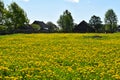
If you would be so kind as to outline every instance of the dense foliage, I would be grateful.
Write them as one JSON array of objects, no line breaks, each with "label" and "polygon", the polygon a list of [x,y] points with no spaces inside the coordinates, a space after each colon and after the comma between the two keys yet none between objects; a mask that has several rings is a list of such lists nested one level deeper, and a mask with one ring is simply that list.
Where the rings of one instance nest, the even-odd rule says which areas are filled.
[{"label": "dense foliage", "polygon": [[[17,3],[13,2],[8,6],[8,9],[5,9],[4,4],[2,0],[0,0],[0,25],[2,25],[2,26],[0,26],[1,27],[0,29],[1,29],[0,31],[2,31],[2,34],[4,32],[5,35],[6,33],[14,33],[16,31],[16,29],[22,28],[20,28],[26,25],[29,24],[29,19],[27,17],[26,13],[24,11]],[[5,26],[7,31],[6,32],[2,31],[2,27]],[[0,33],[1,34],[1,32]]]},{"label": "dense foliage", "polygon": [[93,15],[89,21],[90,26],[92,26],[95,30],[95,32],[101,32],[102,26],[101,22],[102,24],[102,22],[100,17],[98,16]]},{"label": "dense foliage", "polygon": [[64,13],[63,11],[63,15],[61,15],[59,20],[57,21],[58,25],[62,28],[63,32],[72,32],[74,24],[74,22],[72,21],[74,21],[71,14],[67,9]]},{"label": "dense foliage", "polygon": [[26,14],[22,8],[20,7],[19,6],[17,3],[14,2],[9,5],[11,6],[8,6],[8,10],[11,15],[10,19],[11,23],[14,27],[16,29],[19,27],[23,26],[29,23],[29,21],[26,15]]},{"label": "dense foliage", "polygon": [[117,38],[120,38],[120,34],[118,33],[114,33],[116,34],[48,34],[18,34],[10,35],[0,36],[0,79],[3,80],[120,80],[120,40]]},{"label": "dense foliage", "polygon": [[111,9],[107,11],[105,15],[105,23],[107,28],[106,31],[111,32],[115,32],[117,28],[117,21],[118,23],[117,17],[115,13],[112,9]]},{"label": "dense foliage", "polygon": [[4,25],[5,12],[5,9],[4,4],[2,0],[0,0],[0,25]]}]

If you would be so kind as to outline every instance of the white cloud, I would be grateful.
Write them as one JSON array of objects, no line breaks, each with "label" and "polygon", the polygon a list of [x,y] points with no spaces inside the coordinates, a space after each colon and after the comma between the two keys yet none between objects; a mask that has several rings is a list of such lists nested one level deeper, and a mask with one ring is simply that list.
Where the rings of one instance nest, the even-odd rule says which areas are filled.
[{"label": "white cloud", "polygon": [[65,0],[67,1],[75,3],[79,3],[80,0]]},{"label": "white cloud", "polygon": [[24,2],[28,2],[30,0],[23,0]]},{"label": "white cloud", "polygon": [[13,1],[18,1],[29,2],[31,0],[10,0]]}]

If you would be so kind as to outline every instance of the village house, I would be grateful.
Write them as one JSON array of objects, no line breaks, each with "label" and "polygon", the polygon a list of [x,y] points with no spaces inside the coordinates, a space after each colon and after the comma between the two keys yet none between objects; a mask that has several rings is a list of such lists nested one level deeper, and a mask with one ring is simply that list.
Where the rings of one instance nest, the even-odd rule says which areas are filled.
[{"label": "village house", "polygon": [[41,27],[40,32],[49,32],[50,30],[49,31],[50,27],[51,26],[49,26],[42,21],[35,21],[31,24],[36,24],[40,26]]},{"label": "village house", "polygon": [[94,32],[95,30],[91,27],[89,25],[86,21],[83,20],[80,24],[76,25],[74,29],[72,30],[77,33],[81,33]]}]

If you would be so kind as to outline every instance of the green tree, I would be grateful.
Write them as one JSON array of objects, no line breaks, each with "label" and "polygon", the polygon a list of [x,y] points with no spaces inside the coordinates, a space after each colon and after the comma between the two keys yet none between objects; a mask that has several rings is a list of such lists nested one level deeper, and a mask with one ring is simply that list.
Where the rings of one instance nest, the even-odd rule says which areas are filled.
[{"label": "green tree", "polygon": [[58,21],[57,20],[58,25],[62,28],[63,32],[72,32],[74,24],[74,21],[71,14],[67,9],[64,13],[63,11],[63,15],[60,15],[60,17]]},{"label": "green tree", "polygon": [[8,24],[10,21],[10,24],[14,26],[15,30],[16,29],[19,27],[21,27],[29,23],[29,19],[27,17],[26,13],[24,11],[17,3],[14,2],[12,3],[8,6],[8,10],[9,12],[7,14],[7,18],[9,18]]},{"label": "green tree", "polygon": [[5,25],[5,14],[6,8],[5,10],[4,4],[2,0],[0,0],[0,34],[6,34],[7,32],[8,27]]},{"label": "green tree", "polygon": [[4,4],[2,0],[0,0],[0,24],[4,25],[3,24],[4,15],[4,11],[5,7],[4,9]]},{"label": "green tree", "polygon": [[115,13],[112,9],[110,9],[106,12],[105,17],[105,22],[107,29],[106,27],[107,30],[105,31],[114,32],[115,32],[117,27],[117,21],[118,23],[117,17]]},{"label": "green tree", "polygon": [[95,30],[95,32],[100,32],[100,28],[102,27],[101,22],[102,24],[101,18],[98,16],[93,15],[89,21],[90,26],[94,28]]},{"label": "green tree", "polygon": [[7,32],[7,27],[3,25],[0,25],[0,34],[6,34]]},{"label": "green tree", "polygon": [[11,20],[12,16],[12,15],[9,11],[5,10],[5,25],[9,27],[11,26],[13,21]]}]

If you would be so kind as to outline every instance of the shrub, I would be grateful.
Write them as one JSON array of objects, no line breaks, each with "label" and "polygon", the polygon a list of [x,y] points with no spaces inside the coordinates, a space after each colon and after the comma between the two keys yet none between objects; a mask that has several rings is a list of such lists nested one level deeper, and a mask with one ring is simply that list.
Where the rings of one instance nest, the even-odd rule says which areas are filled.
[{"label": "shrub", "polygon": [[35,32],[36,32],[40,31],[41,27],[39,25],[35,24],[31,24],[32,27]]},{"label": "shrub", "polygon": [[2,25],[0,25],[0,34],[6,34],[7,32],[7,27]]}]

